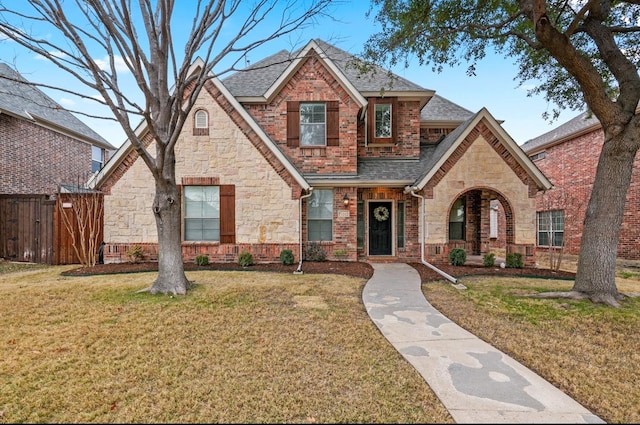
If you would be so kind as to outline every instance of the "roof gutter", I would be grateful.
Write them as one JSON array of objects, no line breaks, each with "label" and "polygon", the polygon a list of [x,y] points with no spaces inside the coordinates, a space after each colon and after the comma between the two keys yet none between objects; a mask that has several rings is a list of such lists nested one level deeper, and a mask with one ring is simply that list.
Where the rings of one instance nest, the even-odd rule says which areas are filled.
[{"label": "roof gutter", "polygon": [[420,222],[420,230],[421,252],[421,262],[426,266],[435,271],[444,277],[448,280],[455,284],[458,280],[445,272],[439,269],[430,263],[426,261],[424,256],[425,248],[424,250],[425,228],[425,198],[422,196],[415,193],[418,188],[407,186],[403,192],[408,193],[417,198],[421,199],[421,212],[422,218]]}]

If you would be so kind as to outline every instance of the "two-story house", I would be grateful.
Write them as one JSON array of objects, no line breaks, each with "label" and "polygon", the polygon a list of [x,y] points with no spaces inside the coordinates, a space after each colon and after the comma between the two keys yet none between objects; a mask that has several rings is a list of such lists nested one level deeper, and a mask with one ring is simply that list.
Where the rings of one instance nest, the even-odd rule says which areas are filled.
[{"label": "two-story house", "polygon": [[[579,254],[585,214],[591,194],[597,166],[604,141],[604,132],[598,119],[590,112],[583,112],[556,128],[524,143],[521,147],[553,184],[553,189],[539,195],[536,202],[537,214],[537,246],[541,249],[563,249],[565,253],[575,255]],[[640,156],[636,155],[630,186],[628,191],[623,220],[619,235],[618,258],[629,260],[640,260]],[[640,105],[636,112],[640,114]]]},{"label": "two-story house", "polygon": [[67,191],[84,184],[91,175],[102,167],[115,147],[72,114],[24,78],[7,64],[0,63],[0,257],[14,260],[48,263],[54,262],[54,197],[60,191]]},{"label": "two-story house", "polygon": [[[535,195],[552,185],[486,109],[473,113],[416,84],[397,76],[391,79],[385,69],[362,76],[352,64],[354,56],[320,40],[312,40],[296,53],[280,52],[222,80],[212,78],[191,113],[191,126],[184,129],[176,148],[176,176],[180,186],[183,217],[182,242],[184,259],[191,262],[197,254],[207,254],[212,261],[236,261],[241,252],[249,251],[257,262],[277,262],[283,249],[293,250],[297,260],[312,259],[309,248],[321,249],[330,260],[446,263],[451,248],[464,247],[471,256],[489,252],[491,239],[491,202],[499,202],[504,213],[504,251],[521,253],[527,265],[535,263],[536,224]],[[151,209],[155,182],[127,140],[90,184],[105,192],[105,262],[126,261],[126,250],[140,244],[151,258],[157,253],[157,233]]]}]

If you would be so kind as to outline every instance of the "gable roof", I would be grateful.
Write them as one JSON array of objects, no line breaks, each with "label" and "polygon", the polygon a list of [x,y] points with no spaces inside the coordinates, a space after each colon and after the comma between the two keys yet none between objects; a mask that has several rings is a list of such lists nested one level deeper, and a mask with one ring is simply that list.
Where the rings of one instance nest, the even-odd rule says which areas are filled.
[{"label": "gable roof", "polygon": [[116,148],[80,120],[26,80],[21,75],[6,64],[0,62],[0,114],[5,114],[36,123],[52,130],[109,150]]},{"label": "gable roof", "polygon": [[429,181],[482,119],[489,128],[501,141],[507,150],[541,189],[550,189],[552,184],[493,117],[485,107],[477,113],[474,114],[436,145],[420,146],[420,157],[415,159],[401,158],[358,158],[357,174],[331,174],[333,175],[305,173],[305,178],[314,186],[331,186],[335,187],[346,186],[353,186],[366,187],[373,185],[383,187],[409,186],[416,191],[422,190]]},{"label": "gable roof", "polygon": [[[223,96],[249,125],[252,129],[266,146],[282,164],[286,170],[290,173],[293,178],[305,191],[311,187],[298,170],[288,159],[271,139],[237,100],[219,80],[213,76],[210,80]],[[95,173],[90,179],[88,186],[92,188],[99,187],[111,175],[134,148],[130,140],[127,139],[99,172]],[[190,75],[204,66],[204,62],[198,57],[191,66],[189,72]],[[141,139],[146,131],[146,127],[143,121],[134,131]],[[204,89],[201,93],[207,92]]]},{"label": "gable roof", "polygon": [[[322,46],[322,52],[329,51],[332,57],[319,55],[321,60],[326,61],[333,74],[356,95],[361,96],[359,90],[373,87],[359,78],[357,70],[351,69],[345,64],[354,57],[319,41],[312,40],[294,59],[284,50],[255,64],[246,71],[241,71],[222,80],[212,77],[212,82],[230,104],[250,126],[302,188],[321,187],[360,186],[413,187],[420,191],[431,177],[449,157],[481,120],[486,120],[488,127],[500,139],[507,150],[533,179],[539,188],[549,189],[551,184],[535,165],[485,108],[475,114],[464,108],[426,89],[398,77],[400,82],[396,89],[406,89],[403,93],[408,96],[421,95],[430,100],[421,112],[421,121],[441,123],[451,123],[458,127],[436,145],[420,146],[420,158],[386,158],[358,157],[357,171],[353,173],[337,173],[329,174],[303,173],[299,171],[242,105],[241,102],[266,102],[270,92],[280,88],[299,68],[307,53]],[[131,143],[127,140],[99,173],[94,176],[90,187],[99,187],[132,149]],[[378,76],[377,84],[387,81],[388,73],[383,70]],[[200,59],[192,65],[192,70],[204,65]],[[135,131],[142,135],[146,129],[142,126]],[[380,95],[378,87],[371,95]],[[353,85],[349,78],[355,79]]]},{"label": "gable roof", "polygon": [[412,188],[415,190],[421,190],[426,185],[445,162],[455,151],[460,145],[471,131],[477,126],[480,121],[484,121],[489,128],[501,141],[503,145],[507,150],[534,181],[539,188],[547,190],[551,188],[552,184],[525,153],[505,131],[496,119],[490,114],[486,108],[482,108],[479,112],[475,114],[449,134],[438,144],[433,153],[424,164],[423,173],[417,178],[415,183]]},{"label": "gable roof", "polygon": [[386,96],[414,97],[420,99],[424,102],[436,92],[432,91],[377,66],[365,76],[361,74],[354,64],[356,57],[319,39],[313,39],[304,48],[292,53],[283,50],[223,79],[222,82],[233,96],[237,97],[240,102],[268,102],[295,73],[311,51],[317,53],[334,77],[352,97],[362,106],[366,105],[366,96],[379,96],[383,91]]}]

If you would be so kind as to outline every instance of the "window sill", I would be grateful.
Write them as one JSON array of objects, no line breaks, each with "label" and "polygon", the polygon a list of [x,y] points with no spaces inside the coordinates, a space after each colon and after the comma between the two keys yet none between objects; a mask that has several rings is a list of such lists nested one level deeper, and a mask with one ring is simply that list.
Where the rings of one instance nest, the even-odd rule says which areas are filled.
[{"label": "window sill", "polygon": [[366,147],[371,148],[379,148],[392,147],[396,147],[397,145],[397,143],[370,143],[372,142],[368,143]]}]

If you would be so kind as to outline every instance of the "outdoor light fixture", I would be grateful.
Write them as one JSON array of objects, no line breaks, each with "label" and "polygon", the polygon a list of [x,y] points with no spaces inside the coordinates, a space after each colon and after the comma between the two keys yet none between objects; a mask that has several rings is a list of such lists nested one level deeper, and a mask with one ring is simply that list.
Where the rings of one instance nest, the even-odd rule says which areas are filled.
[{"label": "outdoor light fixture", "polygon": [[343,198],[343,203],[345,207],[348,207],[349,203],[349,198],[347,194],[345,193],[344,197]]}]

